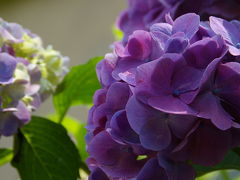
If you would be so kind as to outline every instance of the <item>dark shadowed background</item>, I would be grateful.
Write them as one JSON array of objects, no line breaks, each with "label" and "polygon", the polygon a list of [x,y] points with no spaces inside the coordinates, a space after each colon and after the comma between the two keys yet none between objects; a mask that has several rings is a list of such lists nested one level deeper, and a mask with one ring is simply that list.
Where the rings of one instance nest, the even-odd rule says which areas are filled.
[{"label": "dark shadowed background", "polygon": [[[16,22],[31,30],[33,32],[41,36],[45,45],[52,44],[55,49],[61,51],[63,55],[69,56],[71,60],[70,65],[71,66],[86,62],[89,58],[97,56],[103,56],[106,52],[110,52],[109,46],[114,40],[111,32],[111,28],[119,12],[126,7],[126,1],[120,0],[0,0],[0,17],[9,22]],[[9,164],[0,168],[0,180],[15,180],[19,179],[15,169],[11,168]],[[76,107],[71,110],[71,115],[81,120],[85,121],[87,117],[87,109],[82,107]],[[48,101],[44,103],[40,109],[36,113],[39,115],[45,115],[53,113],[53,108],[51,104],[51,98]],[[0,141],[0,147],[10,147],[12,143],[12,138],[2,138]]]}]

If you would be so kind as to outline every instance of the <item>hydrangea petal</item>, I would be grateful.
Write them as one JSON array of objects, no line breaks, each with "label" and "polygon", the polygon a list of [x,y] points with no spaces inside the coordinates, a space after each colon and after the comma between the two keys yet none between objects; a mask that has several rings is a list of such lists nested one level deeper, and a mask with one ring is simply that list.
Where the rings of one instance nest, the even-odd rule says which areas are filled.
[{"label": "hydrangea petal", "polygon": [[176,159],[183,160],[185,159],[190,160],[197,164],[204,166],[212,166],[217,164],[223,159],[231,145],[232,141],[231,139],[232,135],[229,131],[223,131],[217,128],[213,125],[209,123],[207,119],[203,119],[199,127],[188,137],[187,144],[183,149],[178,152],[174,153]]},{"label": "hydrangea petal", "polygon": [[139,144],[139,138],[137,134],[133,131],[128,122],[127,115],[126,117],[126,112],[123,110],[116,112],[112,118],[110,124],[110,134],[115,138],[118,140],[118,139],[123,142],[131,143],[135,144]]},{"label": "hydrangea petal", "polygon": [[221,56],[222,47],[219,47],[219,45],[217,41],[215,39],[211,38],[205,38],[201,40],[194,43],[188,48],[184,54],[184,56],[186,60],[191,66],[201,69],[206,68],[211,61],[220,56]]},{"label": "hydrangea petal", "polygon": [[165,180],[169,180],[164,169],[159,166],[157,158],[152,158],[150,159],[149,159],[140,172],[136,179],[139,180],[147,180],[145,179],[152,180],[160,180],[158,179]]},{"label": "hydrangea petal", "polygon": [[197,121],[196,117],[192,116],[180,115],[170,115],[169,118],[168,123],[171,130],[175,136],[181,139],[184,139],[182,138],[186,137],[187,133],[194,127],[197,122]]},{"label": "hydrangea petal", "polygon": [[[221,105],[219,100],[210,93],[208,93],[201,96],[200,95],[199,99],[196,99],[196,101],[193,105],[195,108],[196,106],[199,111],[198,116],[203,118],[210,119],[211,119],[212,123],[216,125],[219,129],[224,130],[231,128],[233,118],[225,111]],[[207,107],[206,105],[207,103]]]},{"label": "hydrangea petal", "polygon": [[89,180],[109,180],[109,179],[105,173],[99,168],[95,168],[91,173],[89,177]]},{"label": "hydrangea petal", "polygon": [[5,112],[0,112],[1,119],[0,124],[0,133],[5,136],[9,136],[17,132],[18,126],[19,128],[20,123],[17,117],[12,114],[13,113]]},{"label": "hydrangea petal", "polygon": [[197,15],[193,13],[190,13],[186,14],[177,18],[174,22],[173,27],[173,34],[177,32],[184,32],[187,38],[190,39],[193,37],[198,30],[200,23],[200,17]]},{"label": "hydrangea petal", "polygon": [[13,78],[13,74],[16,67],[17,63],[14,57],[11,56],[6,53],[0,53],[0,84],[7,84],[12,82]]},{"label": "hydrangea petal", "polygon": [[227,21],[223,19],[215,17],[211,16],[213,17],[210,17],[210,25],[213,30],[215,33],[220,35],[229,43],[233,45],[234,45],[240,42],[239,32],[236,26],[230,22]]},{"label": "hydrangea petal", "polygon": [[165,171],[168,177],[168,180],[180,180],[184,179],[189,180],[194,180],[195,178],[195,173],[193,167],[192,167],[186,163],[179,162],[175,162],[171,160],[168,160],[166,157],[162,156],[159,152],[158,157],[158,161],[161,167],[164,168]]},{"label": "hydrangea petal", "polygon": [[152,119],[157,116],[159,115],[159,113],[158,111],[153,109],[146,105],[145,105],[139,101],[137,99],[135,96],[132,96],[129,100],[126,106],[126,111],[128,120],[130,125],[133,129],[133,130],[139,134],[142,128],[147,121],[148,119]]},{"label": "hydrangea petal", "polygon": [[113,178],[123,178],[132,177],[136,176],[143,164],[143,162],[137,160],[137,156],[132,152],[130,147],[125,145],[122,145],[114,141],[111,137],[106,131],[102,131],[97,135],[93,138],[88,147],[88,151],[91,155],[91,157],[95,159],[103,171]]},{"label": "hydrangea petal", "polygon": [[155,151],[159,151],[166,148],[170,143],[171,141],[171,133],[167,123],[166,124],[166,119],[162,118],[157,118],[147,119],[149,120],[145,123],[140,131],[140,140],[142,145],[147,149],[149,149]]},{"label": "hydrangea petal", "polygon": [[149,99],[148,103],[154,108],[167,113],[178,114],[180,114],[187,115],[185,114],[192,115],[196,114],[196,111],[183,102],[178,98],[176,98],[171,95],[162,95],[164,96],[153,97],[149,98]]}]

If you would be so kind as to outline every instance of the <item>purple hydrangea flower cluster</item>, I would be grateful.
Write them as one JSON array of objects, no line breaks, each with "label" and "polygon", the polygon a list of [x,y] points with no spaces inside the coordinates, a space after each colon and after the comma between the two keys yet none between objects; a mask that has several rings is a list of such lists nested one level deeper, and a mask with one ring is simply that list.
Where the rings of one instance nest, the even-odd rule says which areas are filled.
[{"label": "purple hydrangea flower cluster", "polygon": [[44,48],[41,41],[40,37],[32,33],[18,24],[14,23],[9,23],[1,19],[0,20],[0,135],[9,136],[16,132],[18,128],[25,124],[30,120],[31,112],[39,107],[42,101],[43,101],[52,93],[56,86],[61,80],[61,78],[67,70],[65,64],[68,60],[68,58],[63,56],[57,51],[53,50],[51,46]]},{"label": "purple hydrangea flower cluster", "polygon": [[137,30],[130,34],[126,42],[115,42],[114,52],[106,55],[104,59],[97,66],[97,75],[103,87],[94,94],[94,104],[89,113],[87,141],[90,156],[87,161],[92,173],[89,180],[160,180],[192,180],[196,177],[192,164],[211,166],[219,163],[230,149],[240,144],[239,138],[240,98],[240,66],[239,62],[240,52],[240,21],[235,20],[230,22],[216,17],[210,17],[209,21],[200,21],[200,17],[193,13],[188,13],[173,20],[169,14],[166,17],[166,23],[156,23],[150,26],[149,31],[143,30]]},{"label": "purple hydrangea flower cluster", "polygon": [[207,20],[211,15],[221,17],[228,20],[236,19],[240,20],[240,11],[239,13],[240,5],[240,0],[197,0],[199,1],[191,0],[135,0],[128,0],[128,4],[129,6],[127,10],[123,11],[117,21],[117,25],[125,34],[125,42],[129,35],[133,33],[133,31],[138,30],[147,30],[155,23],[163,21],[166,13],[171,13],[171,16],[174,18],[178,17],[186,13],[190,12],[199,14],[203,20]]}]

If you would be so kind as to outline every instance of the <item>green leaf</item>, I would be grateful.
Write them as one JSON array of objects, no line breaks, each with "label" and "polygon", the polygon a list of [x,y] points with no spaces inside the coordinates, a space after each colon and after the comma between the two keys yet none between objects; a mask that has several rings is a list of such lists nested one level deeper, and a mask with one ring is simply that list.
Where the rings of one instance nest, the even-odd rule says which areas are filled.
[{"label": "green leaf", "polygon": [[225,156],[224,160],[217,165],[215,166],[208,167],[196,165],[194,165],[195,171],[197,172],[197,176],[199,177],[205,174],[215,171],[220,170],[224,170],[231,169],[240,170],[240,157],[236,151],[235,150],[233,151],[229,151],[227,155]]},{"label": "green leaf", "polygon": [[15,152],[14,158],[12,162],[12,165],[17,168],[18,171],[22,180],[76,180],[79,176],[79,172],[80,160],[78,152],[74,144],[69,137],[64,127],[58,124],[46,119],[38,117],[33,117],[30,123],[21,129],[17,136],[15,138],[15,144],[14,148]]},{"label": "green leaf", "polygon": [[[65,117],[62,122],[62,125],[66,128],[69,133],[73,135],[76,142],[76,145],[79,151],[81,158],[81,160],[85,162],[88,156],[88,154],[86,150],[85,137],[87,133],[87,131],[85,127],[87,125],[84,123],[82,123],[74,118],[70,116],[65,116]],[[58,120],[57,115],[55,114],[51,115],[49,115],[48,118],[55,122],[59,121]]]},{"label": "green leaf", "polygon": [[76,144],[80,154],[82,161],[85,161],[87,159],[88,155],[87,151],[86,150],[85,137],[87,133],[86,127],[85,129],[86,124],[80,123],[76,120],[70,117],[68,117],[64,119],[63,124],[66,128],[67,129],[72,133],[76,140]]},{"label": "green leaf", "polygon": [[214,171],[214,172],[209,173],[200,177],[196,178],[196,180],[213,180],[217,178],[219,174],[219,172],[218,171]]},{"label": "green leaf", "polygon": [[[85,137],[87,133],[87,131],[85,127],[86,126],[85,123],[81,123],[77,120],[72,117],[68,116],[65,116],[61,124],[65,127],[70,134],[71,135],[74,137],[74,141],[79,152],[81,159],[80,169],[82,169],[85,173],[89,173],[89,170],[86,164],[85,163],[86,158],[87,160],[88,154],[86,148]],[[49,119],[57,123],[58,121],[58,116],[55,114],[53,114],[48,116]],[[81,174],[81,178],[82,176],[84,174]]]},{"label": "green leaf", "polygon": [[0,148],[0,166],[1,166],[11,161],[13,157],[13,153],[12,149]]},{"label": "green leaf", "polygon": [[62,83],[58,86],[53,98],[53,102],[57,113],[59,117],[59,121],[61,121],[64,117],[67,112],[72,105],[87,104],[91,104],[92,102],[92,97],[95,91],[101,87],[97,78],[95,69],[96,65],[103,57],[97,57],[90,60],[85,64],[76,66],[72,68],[68,74],[65,77]]},{"label": "green leaf", "polygon": [[112,27],[112,31],[115,39],[118,41],[122,40],[124,36],[124,33],[114,24]]}]

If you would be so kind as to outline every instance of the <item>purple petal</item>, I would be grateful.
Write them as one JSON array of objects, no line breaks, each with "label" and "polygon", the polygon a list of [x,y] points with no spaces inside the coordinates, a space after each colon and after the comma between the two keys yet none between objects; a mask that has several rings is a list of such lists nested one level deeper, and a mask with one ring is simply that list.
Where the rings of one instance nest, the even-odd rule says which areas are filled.
[{"label": "purple petal", "polygon": [[[151,83],[149,83],[151,80],[152,72],[153,74],[154,70],[159,62],[159,60],[155,60],[144,64],[138,67],[136,73],[136,85],[135,92],[133,93],[137,94],[139,100],[140,98],[142,102],[147,102],[147,100],[150,95],[152,90]],[[154,93],[153,91],[152,93]]]},{"label": "purple petal", "polygon": [[173,28],[173,34],[179,32],[184,32],[187,38],[190,39],[195,35],[199,28],[200,22],[200,17],[197,15],[193,13],[190,13],[183,15],[179,17],[174,21]]},{"label": "purple petal", "polygon": [[160,117],[164,114],[144,104],[137,100],[138,99],[134,96],[132,96],[129,100],[126,106],[126,110],[127,116],[129,123],[133,130],[139,134],[142,128],[146,122],[150,119],[152,119]]},{"label": "purple petal", "polygon": [[148,13],[144,16],[143,21],[147,28],[149,28],[152,24],[160,22],[162,22],[164,18],[165,12],[167,12],[167,10],[161,5],[159,1],[155,1],[155,0],[151,2],[155,2],[154,1],[158,3],[159,3],[159,5],[155,3],[157,5],[153,5],[153,8],[147,12]]},{"label": "purple petal", "polygon": [[168,177],[168,180],[194,180],[195,178],[195,172],[193,168],[194,167],[192,167],[186,163],[175,162],[168,160],[164,157],[162,157],[159,153],[158,158],[159,164],[165,171]]},{"label": "purple petal", "polygon": [[162,41],[152,35],[152,51],[150,56],[150,60],[154,60],[158,59],[163,55],[164,51],[164,44],[161,42]]},{"label": "purple petal", "polygon": [[131,56],[132,57],[142,60],[146,59],[150,54],[151,50],[151,43],[152,45],[150,33],[146,31],[138,30],[137,31],[133,31],[135,32],[129,37],[129,40],[126,48],[128,49],[128,52]]},{"label": "purple petal", "polygon": [[200,81],[203,74],[202,70],[200,69],[194,68],[190,66],[184,66],[175,71],[174,76],[172,79],[172,85],[174,90],[182,91],[182,92],[186,91],[185,93],[181,93],[181,95],[180,96],[186,93],[187,92],[195,90],[200,86]]},{"label": "purple petal", "polygon": [[171,115],[170,114],[168,123],[171,130],[176,137],[181,138],[181,139],[185,137],[190,130],[194,127],[197,122],[197,118],[192,116],[180,115]]},{"label": "purple petal", "polygon": [[29,122],[31,118],[31,114],[29,109],[27,107],[23,102],[19,101],[19,103],[17,107],[18,110],[16,110],[18,111],[13,113],[19,120],[21,124],[25,124]]},{"label": "purple petal", "polygon": [[128,51],[127,53],[123,43],[118,41],[119,42],[115,42],[114,44],[114,48],[115,52],[117,55],[117,56],[122,58],[123,57],[128,57],[129,56]]},{"label": "purple petal", "polygon": [[6,27],[6,28],[11,34],[12,35],[17,39],[22,39],[22,37],[25,32],[25,31],[21,25],[14,23],[8,23]]},{"label": "purple petal", "polygon": [[169,180],[166,173],[163,168],[160,167],[158,163],[158,160],[156,158],[152,158],[151,160],[150,158],[144,166],[139,173],[137,177],[137,180],[161,180],[159,179],[164,180]]},{"label": "purple petal", "polygon": [[105,173],[99,168],[95,168],[91,173],[88,180],[109,180],[109,179]]},{"label": "purple petal", "polygon": [[216,78],[215,83],[216,84],[215,87],[216,88],[218,92],[216,92],[220,97],[225,98],[229,97],[234,105],[239,107],[240,105],[240,100],[237,99],[239,98],[235,98],[240,96],[240,90],[239,92],[240,86],[240,64],[236,62],[228,62],[230,63],[220,64],[217,70]]},{"label": "purple petal", "polygon": [[198,116],[203,118],[210,119],[215,126],[222,130],[226,130],[232,127],[232,122],[233,118],[224,110],[220,103],[220,100],[209,92],[197,98],[192,106],[198,111],[199,111]]},{"label": "purple petal", "polygon": [[106,100],[107,105],[113,109],[118,110],[119,108],[119,110],[124,108],[128,100],[130,95],[130,91],[129,86],[125,83],[119,82],[115,82],[117,83],[113,83],[109,88],[107,93]]},{"label": "purple petal", "polygon": [[205,70],[200,83],[201,87],[200,85],[199,91],[202,91],[209,88],[213,84],[214,80],[214,76],[217,68],[220,63],[223,59],[222,59],[227,52],[227,49],[225,49],[220,57],[215,59],[209,64]]},{"label": "purple petal", "polygon": [[162,33],[168,36],[165,37],[171,36],[172,34],[172,26],[170,24],[166,23],[157,23],[153,25],[152,25],[150,29],[150,31],[154,36],[158,37],[158,35],[162,35]]},{"label": "purple petal", "polygon": [[33,98],[33,102],[32,100],[31,104],[33,111],[39,108],[42,103],[42,100],[39,94],[36,94],[32,96]]},{"label": "purple petal", "polygon": [[232,23],[220,18],[214,17],[210,17],[210,25],[213,30],[215,33],[220,35],[229,43],[233,45],[235,45],[240,42],[239,31],[237,27],[233,24]]},{"label": "purple petal", "polygon": [[183,149],[178,152],[174,153],[174,158],[176,158],[180,160],[190,160],[194,163],[205,166],[212,166],[217,164],[222,161],[230,147],[232,142],[231,138],[232,136],[230,132],[228,131],[224,131],[220,130],[210,123],[209,123],[207,119],[203,119],[201,124],[200,125],[195,131],[194,133],[189,136],[187,145]]},{"label": "purple petal", "polygon": [[132,96],[128,102],[126,109],[128,120],[131,127],[139,134],[141,143],[146,149],[150,149],[156,151],[166,148],[170,143],[171,139],[171,133],[168,127],[167,115],[152,108],[138,101],[135,96]]},{"label": "purple petal", "polygon": [[129,84],[130,85],[135,86],[136,84],[135,76],[136,72],[136,69],[132,68],[133,69],[129,69],[129,70],[122,73],[119,73],[119,76],[121,79],[122,80]]},{"label": "purple petal", "polygon": [[99,127],[104,128],[106,124],[107,119],[108,121],[108,116],[111,116],[113,114],[113,110],[110,108],[104,103],[105,104],[102,104],[94,109],[92,116],[93,124],[95,128]]},{"label": "purple petal", "polygon": [[[152,69],[153,69],[153,71],[151,75],[151,85],[155,91],[161,91],[167,93],[171,92],[171,86],[170,88],[171,80],[175,71],[185,65],[185,62],[182,56],[178,54],[167,54],[165,55],[164,55]],[[145,70],[147,68],[146,66]]]},{"label": "purple petal", "polygon": [[149,102],[148,100],[149,105],[156,109],[157,109],[166,113],[179,114],[188,115],[192,115],[196,114],[196,111],[195,111],[189,106],[183,102],[178,98],[174,97],[171,95],[164,95],[160,96],[154,97],[149,98]]},{"label": "purple petal", "polygon": [[91,157],[94,158],[101,169],[112,178],[123,178],[132,177],[136,176],[138,172],[141,168],[143,164],[143,162],[137,160],[137,155],[133,154],[132,149],[128,146],[122,145],[114,141],[106,131],[102,131],[92,139],[92,140],[89,144],[88,148],[88,152],[89,152]]},{"label": "purple petal", "polygon": [[115,67],[116,64],[115,59],[109,59],[111,60],[105,59],[101,61],[97,64],[96,70],[98,77],[99,80],[103,86],[108,86],[114,82],[115,81],[112,76],[112,72]]},{"label": "purple petal", "polygon": [[2,38],[3,36],[4,40],[8,41],[12,43],[20,43],[23,41],[20,39],[16,39],[8,30],[1,26],[0,29],[0,34]]},{"label": "purple petal", "polygon": [[240,105],[240,101],[238,97],[240,97],[240,90],[239,92],[240,86],[240,64],[236,62],[228,62],[230,63],[221,64],[218,69],[217,71],[214,90],[215,95],[219,97],[221,101],[221,103],[224,108],[235,120],[239,119],[240,114],[239,109]]},{"label": "purple petal", "polygon": [[114,115],[111,120],[110,125],[111,131],[110,129],[110,134],[115,138],[123,142],[131,143],[135,144],[139,143],[139,139],[138,135],[134,132],[130,126],[127,118],[126,113],[124,110],[121,110],[114,114]]},{"label": "purple petal", "polygon": [[196,68],[200,68],[201,69],[206,68],[211,61],[220,56],[221,56],[222,47],[221,46],[219,47],[218,43],[215,39],[211,38],[205,38],[201,40],[196,42],[189,47],[184,54],[184,56],[188,64]]},{"label": "purple petal", "polygon": [[[153,59],[157,59],[158,58],[162,55],[164,51],[165,45],[167,41],[170,37],[171,33],[171,29],[168,29],[168,24],[160,23],[158,24],[154,24],[151,28],[150,30],[153,41],[152,42],[152,54],[151,56]],[[164,25],[165,27],[166,25],[166,31],[165,29]],[[170,25],[169,28],[171,27]]]},{"label": "purple petal", "polygon": [[164,149],[169,146],[169,145],[171,141],[171,132],[166,121],[167,117],[165,120],[163,116],[163,118],[158,118],[150,119],[145,123],[140,131],[140,133],[139,135],[142,146],[148,149],[155,151],[159,151]]},{"label": "purple petal", "polygon": [[106,101],[106,96],[107,90],[105,89],[99,89],[101,90],[97,90],[94,95],[93,99],[94,103],[94,105],[98,106],[102,104]]},{"label": "purple petal", "polygon": [[19,127],[21,123],[20,123],[19,119],[10,112],[0,112],[1,119],[0,124],[0,134],[4,135],[5,136],[10,136],[17,132],[17,130]]},{"label": "purple petal", "polygon": [[13,74],[15,70],[17,62],[16,62],[15,58],[11,56],[6,53],[0,53],[0,84],[7,84],[12,82],[13,78]]},{"label": "purple petal", "polygon": [[182,37],[174,37],[170,38],[167,42],[165,46],[165,52],[168,53],[180,53],[184,52],[185,49],[188,45],[188,40]]},{"label": "purple petal", "polygon": [[116,66],[112,73],[112,76],[117,80],[121,80],[121,79],[125,81],[130,83],[131,84],[135,84],[135,80],[134,80],[133,76],[135,76],[135,72],[137,67],[138,66],[145,62],[143,62],[138,60],[136,60],[129,58],[123,58],[118,61]]},{"label": "purple petal", "polygon": [[234,20],[230,22],[238,29],[239,33],[240,31],[240,21],[236,20]]},{"label": "purple petal", "polygon": [[240,44],[239,42],[236,46],[238,47],[233,46],[229,46],[229,52],[234,56],[240,56],[240,47],[237,46],[240,46]]}]

